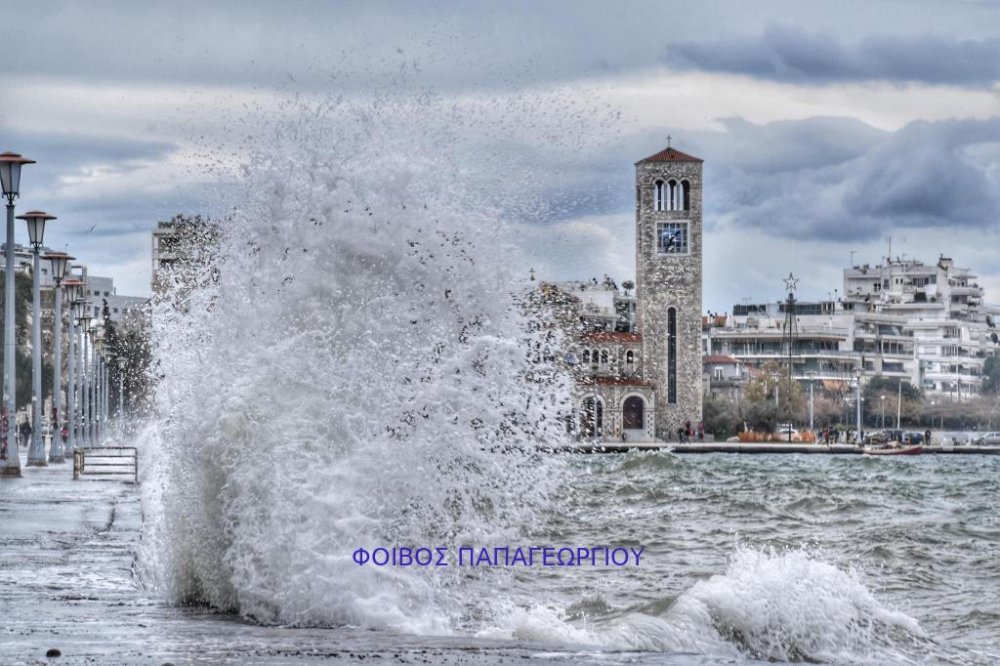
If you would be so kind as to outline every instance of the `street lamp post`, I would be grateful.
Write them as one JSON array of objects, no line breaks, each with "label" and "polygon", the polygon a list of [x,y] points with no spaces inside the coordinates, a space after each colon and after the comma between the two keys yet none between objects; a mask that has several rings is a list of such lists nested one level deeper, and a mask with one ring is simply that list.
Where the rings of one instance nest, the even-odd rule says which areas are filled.
[{"label": "street lamp post", "polygon": [[42,437],[42,414],[43,408],[42,381],[41,314],[40,291],[41,287],[40,250],[43,241],[46,222],[57,218],[42,211],[31,211],[16,218],[26,221],[33,256],[32,273],[32,374],[33,381],[32,402],[32,433],[27,462],[28,466],[46,466],[47,462]]},{"label": "street lamp post", "polygon": [[94,324],[93,326],[95,339],[94,368],[94,375],[95,389],[93,401],[95,443],[99,445],[102,439],[104,422],[102,405],[105,390],[104,377],[104,338],[102,328]]},{"label": "street lamp post", "polygon": [[105,387],[104,394],[104,401],[103,405],[105,427],[106,433],[110,424],[110,399],[112,391],[111,388],[111,369],[114,364],[114,353],[110,349],[106,352],[104,368],[104,383]]},{"label": "street lamp post", "polygon": [[862,373],[860,368],[855,371],[856,383],[856,428],[859,444],[863,444],[861,425],[861,414],[862,410],[861,391],[861,381]]},{"label": "street lamp post", "polygon": [[88,437],[92,446],[98,445],[97,436],[97,418],[96,401],[98,385],[97,382],[97,356],[98,352],[97,339],[97,334],[98,328],[96,324],[91,324],[89,328],[90,342],[90,362],[88,370],[88,374],[90,379],[88,387]]},{"label": "street lamp post", "polygon": [[901,394],[902,380],[899,380],[897,391],[898,391],[897,398],[897,411],[896,428],[897,430],[901,428]]},{"label": "street lamp post", "polygon": [[123,355],[119,354],[116,360],[118,371],[119,384],[118,405],[118,417],[119,421],[123,422],[124,416],[124,378],[125,358]]},{"label": "street lamp post", "polygon": [[70,436],[74,441],[73,447],[84,446],[81,417],[83,400],[82,386],[83,368],[80,360],[83,344],[81,333],[81,318],[85,310],[85,303],[82,299],[83,287],[82,283],[75,288],[78,297],[72,302],[72,332],[71,343],[73,350],[70,361],[70,365],[74,378],[72,382],[70,414],[71,421]]},{"label": "street lamp post", "polygon": [[14,248],[15,229],[14,201],[19,195],[21,168],[24,164],[31,164],[36,162],[11,152],[0,153],[0,179],[3,194],[7,201],[7,217],[5,251],[5,265],[4,354],[5,398],[4,409],[0,423],[3,431],[0,446],[0,476],[21,476],[16,434],[16,380],[15,293]]},{"label": "street lamp post", "polygon": [[811,370],[806,373],[808,378],[809,388],[809,427],[810,431],[814,431],[814,382],[816,375],[816,371]]},{"label": "street lamp post", "polygon": [[50,462],[63,462],[65,458],[65,452],[61,436],[62,422],[64,417],[62,397],[62,286],[68,262],[75,258],[65,253],[56,252],[47,254],[44,258],[50,261],[51,265],[54,284],[55,312],[54,343],[53,402],[53,426],[55,431],[52,436],[49,457]]},{"label": "street lamp post", "polygon": [[75,280],[65,280],[63,284],[67,297],[70,302],[70,308],[67,362],[67,388],[66,393],[67,401],[65,415],[67,434],[66,448],[71,452],[76,446],[76,360],[76,329],[77,303],[81,282]]},{"label": "street lamp post", "polygon": [[884,430],[885,428],[885,400],[886,396],[883,394],[880,395],[881,409],[881,429]]},{"label": "street lamp post", "polygon": [[83,446],[90,446],[89,429],[89,415],[88,411],[89,397],[88,344],[88,331],[90,322],[92,318],[89,312],[90,305],[88,301],[79,301],[82,313],[78,318],[78,327],[80,331],[80,357],[79,396],[80,404],[79,411],[80,415],[79,424],[80,436]]},{"label": "street lamp post", "polygon": [[109,434],[111,433],[110,400],[112,394],[111,371],[115,364],[115,352],[109,347],[106,353],[104,371],[105,387],[103,407],[104,411],[105,432]]},{"label": "street lamp post", "polygon": [[109,390],[108,378],[109,356],[106,348],[100,359],[101,365],[101,385],[99,410],[100,414],[100,432],[102,439],[107,433],[107,401]]}]

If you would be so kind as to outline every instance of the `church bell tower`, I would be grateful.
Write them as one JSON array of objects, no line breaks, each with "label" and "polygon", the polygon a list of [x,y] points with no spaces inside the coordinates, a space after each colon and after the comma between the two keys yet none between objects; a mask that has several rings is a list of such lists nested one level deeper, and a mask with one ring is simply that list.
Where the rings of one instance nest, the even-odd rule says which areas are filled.
[{"label": "church bell tower", "polygon": [[676,442],[678,430],[688,422],[694,427],[702,418],[702,351],[701,347],[702,317],[702,160],[670,147],[669,139],[667,148],[636,163],[636,286],[638,331],[641,335],[645,379],[654,385],[656,437]]}]

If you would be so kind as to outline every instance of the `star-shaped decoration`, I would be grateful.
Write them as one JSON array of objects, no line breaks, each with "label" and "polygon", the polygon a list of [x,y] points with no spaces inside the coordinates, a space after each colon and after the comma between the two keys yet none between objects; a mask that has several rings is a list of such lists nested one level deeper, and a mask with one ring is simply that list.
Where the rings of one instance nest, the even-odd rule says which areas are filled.
[{"label": "star-shaped decoration", "polygon": [[794,291],[797,287],[798,278],[794,278],[793,274],[790,272],[788,277],[782,281],[785,283],[786,289],[790,292]]}]

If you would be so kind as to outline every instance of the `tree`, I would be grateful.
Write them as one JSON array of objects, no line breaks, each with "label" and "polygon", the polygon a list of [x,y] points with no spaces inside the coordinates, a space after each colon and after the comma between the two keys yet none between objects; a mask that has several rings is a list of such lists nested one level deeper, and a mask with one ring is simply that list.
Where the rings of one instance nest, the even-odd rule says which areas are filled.
[{"label": "tree", "polygon": [[[814,397],[813,419],[815,428],[833,427],[844,419],[846,411],[846,405],[843,393],[838,391],[815,390]],[[808,412],[802,422],[807,422]]]},{"label": "tree", "polygon": [[[142,412],[148,403],[151,388],[150,367],[152,358],[148,323],[146,318],[136,318],[124,320],[117,328],[109,318],[105,319],[106,325],[105,333],[109,348],[113,350],[121,365],[115,364],[111,367],[110,382],[113,387],[111,395],[117,395],[117,388],[121,382],[125,395],[124,413]],[[113,411],[119,406],[115,402],[111,407]]]},{"label": "tree", "polygon": [[703,421],[707,432],[712,433],[717,441],[723,440],[735,434],[739,429],[741,422],[740,415],[737,409],[729,400],[713,395],[706,395],[703,399]]},{"label": "tree", "polygon": [[756,431],[773,432],[779,422],[790,422],[800,419],[806,408],[806,402],[801,385],[790,379],[787,367],[770,360],[755,371],[744,392],[744,399],[741,405],[741,416]]},{"label": "tree", "polygon": [[984,377],[981,388],[982,394],[1000,394],[1000,356],[994,355],[986,359],[983,370]]},{"label": "tree", "polygon": [[631,290],[635,288],[635,283],[631,280],[627,280],[622,283],[622,287],[625,293],[625,296],[629,296]]},{"label": "tree", "polygon": [[902,402],[900,406],[901,418],[905,413],[908,422],[912,424],[911,418],[919,413],[923,399],[921,391],[905,380],[880,376],[876,376],[869,379],[863,390],[863,423],[870,427],[881,426],[883,413],[886,427],[894,426],[898,399],[902,396]]}]

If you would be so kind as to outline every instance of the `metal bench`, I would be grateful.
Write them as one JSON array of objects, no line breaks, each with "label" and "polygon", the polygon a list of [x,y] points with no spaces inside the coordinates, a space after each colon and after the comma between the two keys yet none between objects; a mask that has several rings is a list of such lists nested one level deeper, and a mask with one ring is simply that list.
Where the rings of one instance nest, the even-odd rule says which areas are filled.
[{"label": "metal bench", "polygon": [[131,475],[133,483],[138,483],[138,451],[136,447],[88,447],[73,449],[73,479],[77,480],[84,475]]}]

